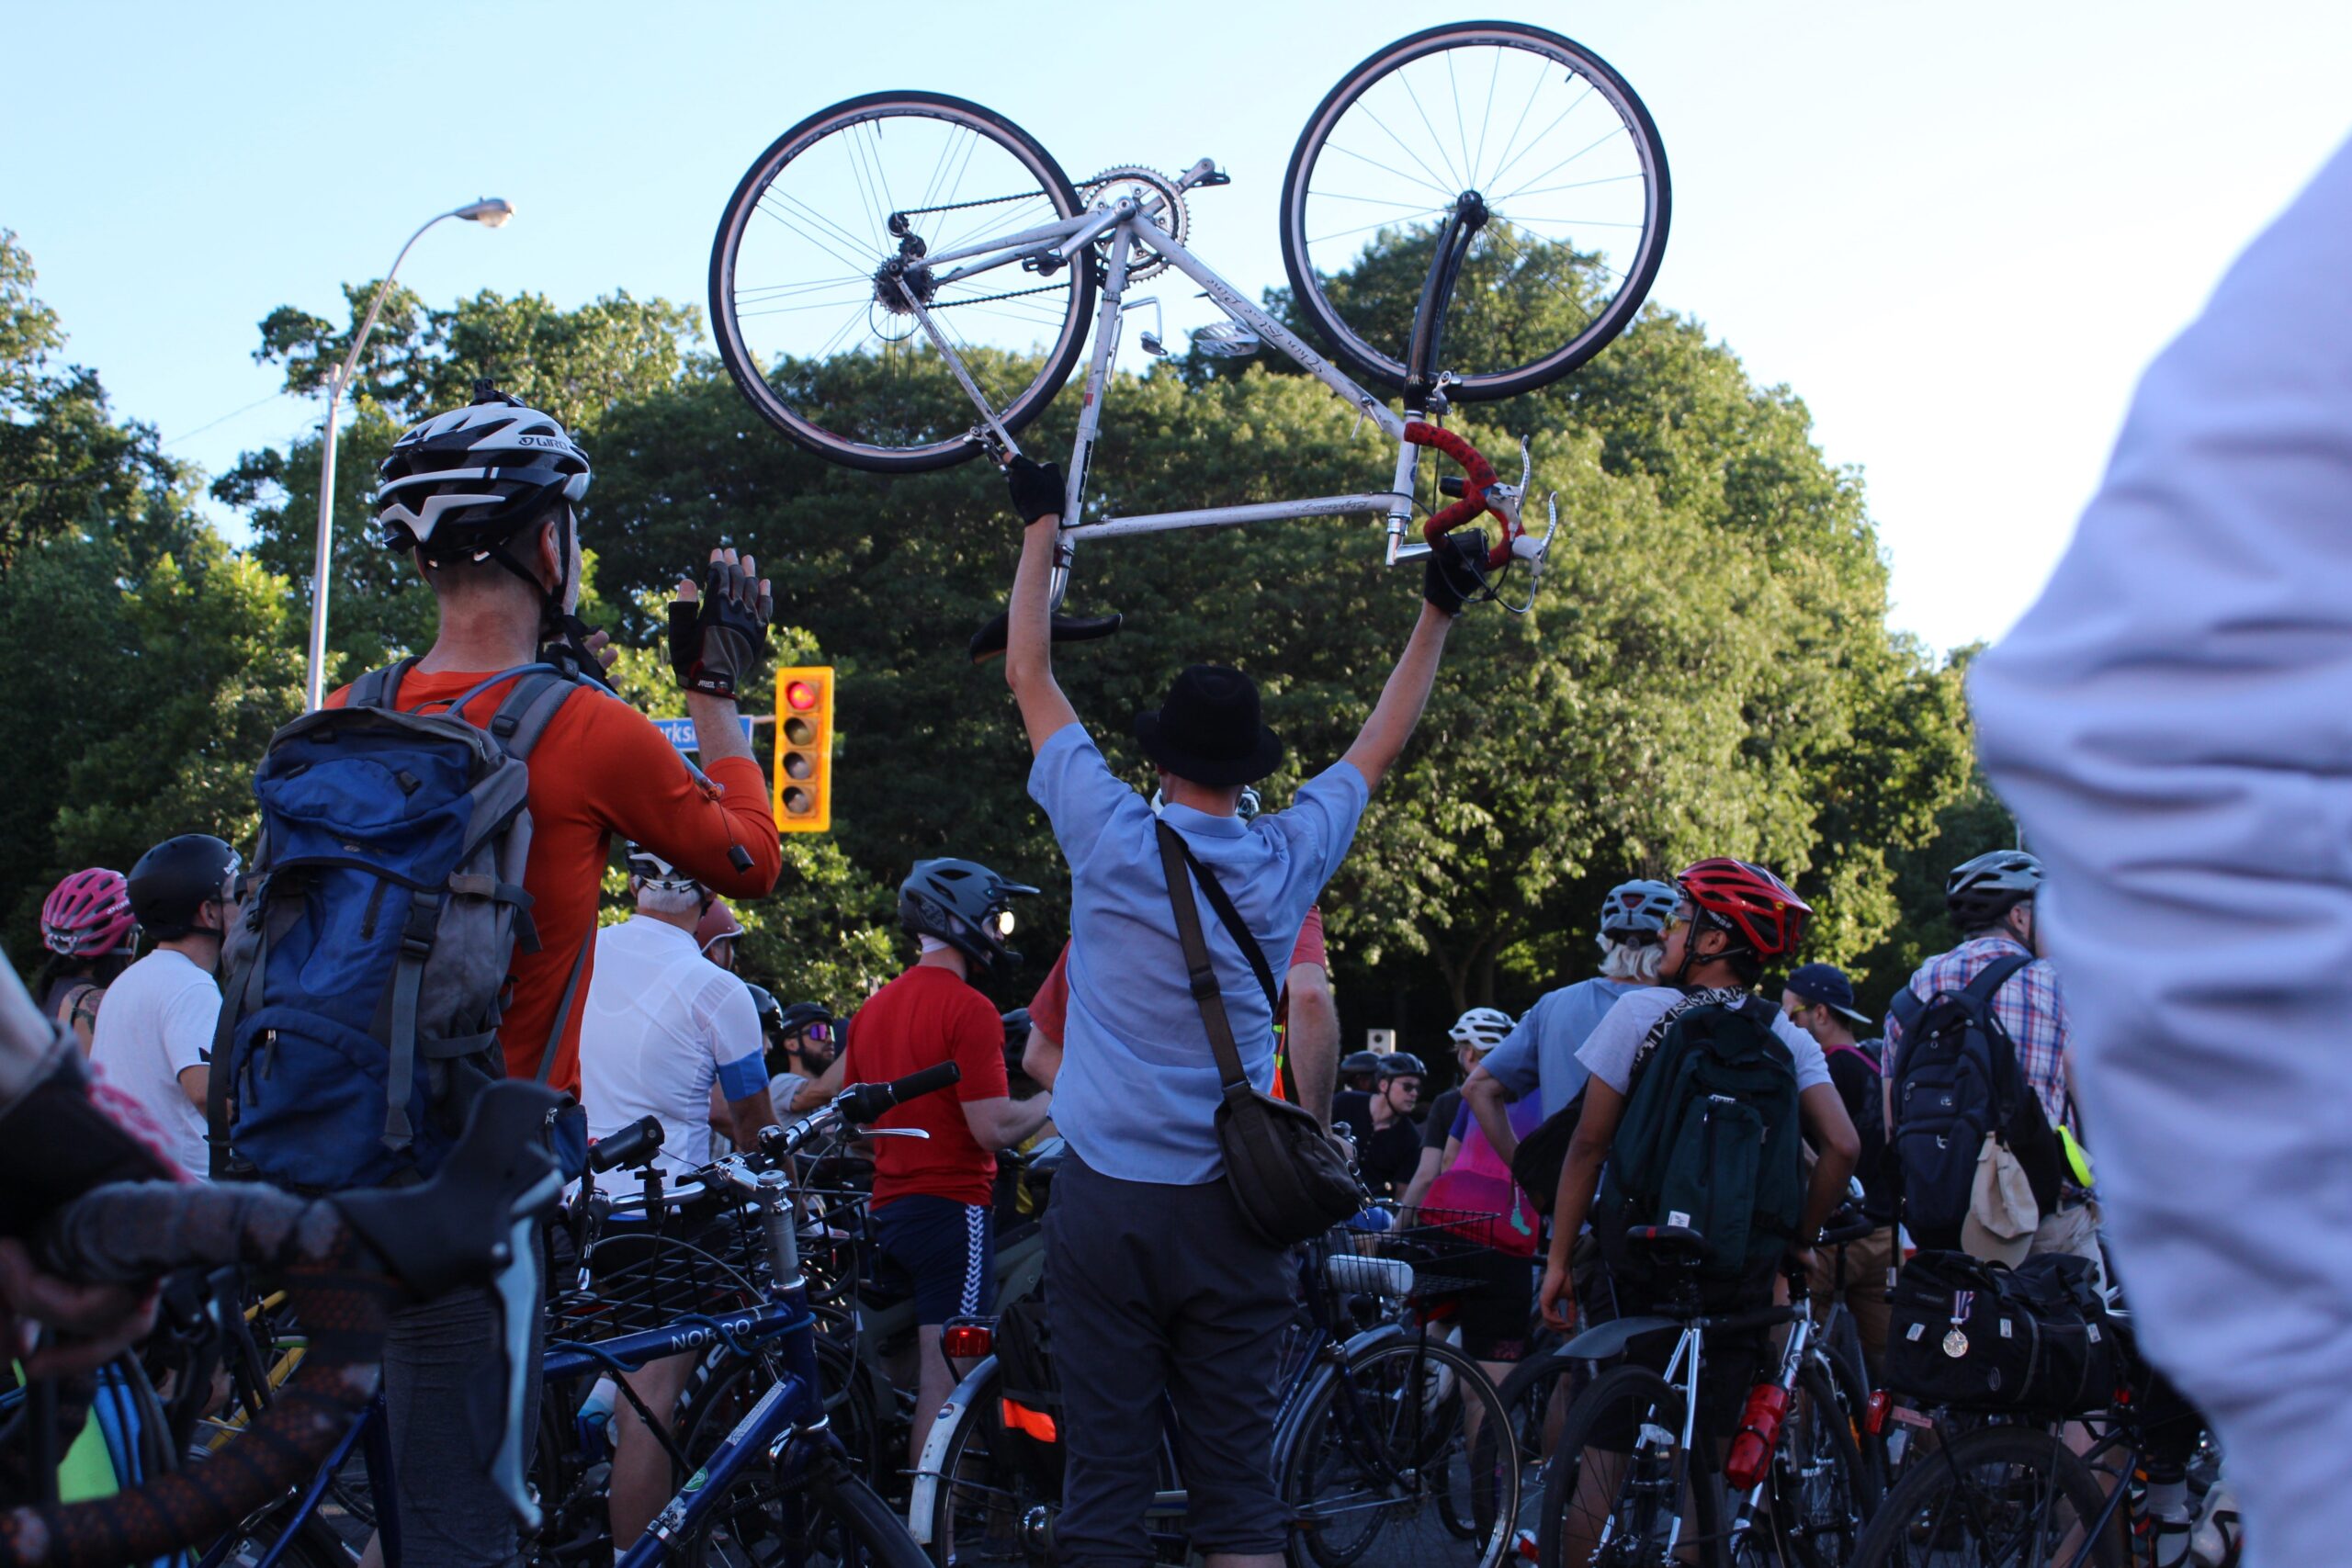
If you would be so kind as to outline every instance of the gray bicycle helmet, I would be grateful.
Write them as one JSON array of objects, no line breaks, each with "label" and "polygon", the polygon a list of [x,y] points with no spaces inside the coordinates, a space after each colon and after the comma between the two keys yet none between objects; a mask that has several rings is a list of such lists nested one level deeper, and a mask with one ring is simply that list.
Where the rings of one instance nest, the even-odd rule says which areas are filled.
[{"label": "gray bicycle helmet", "polygon": [[1023,958],[1004,945],[1014,922],[1006,903],[1009,897],[1037,894],[1037,887],[1010,883],[987,867],[967,860],[935,859],[918,863],[899,888],[899,913],[901,928],[914,934],[933,936],[960,953],[975,968],[974,980],[1017,966]]},{"label": "gray bicycle helmet", "polygon": [[1644,945],[1661,940],[1668,922],[1681,899],[1679,891],[1673,885],[1646,878],[1625,882],[1610,890],[1600,909],[1599,943],[1604,950],[1615,943]]},{"label": "gray bicycle helmet", "polygon": [[2036,897],[2043,879],[2043,870],[2038,859],[2018,850],[1988,852],[1963,863],[1950,873],[1946,886],[1946,906],[1956,924],[1964,931],[1980,930],[1996,924],[2012,907]]}]

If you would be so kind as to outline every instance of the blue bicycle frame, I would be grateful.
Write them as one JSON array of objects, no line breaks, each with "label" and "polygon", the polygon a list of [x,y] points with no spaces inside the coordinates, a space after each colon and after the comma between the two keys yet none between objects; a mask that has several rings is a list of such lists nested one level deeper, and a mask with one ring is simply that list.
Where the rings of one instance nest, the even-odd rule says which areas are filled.
[{"label": "blue bicycle frame", "polygon": [[[560,1342],[548,1345],[540,1361],[543,1381],[559,1381],[600,1371],[632,1371],[666,1357],[720,1346],[747,1355],[747,1342],[774,1342],[785,1371],[657,1517],[646,1533],[618,1559],[617,1568],[655,1568],[673,1540],[694,1532],[732,1482],[756,1462],[770,1461],[786,1484],[785,1524],[788,1539],[802,1523],[790,1484],[834,1444],[823,1404],[815,1354],[814,1316],[808,1309],[787,1178],[779,1170],[753,1174],[738,1159],[720,1167],[731,1187],[758,1201],[774,1273],[764,1306],[727,1318],[689,1315],[663,1327],[587,1344]],[[386,1568],[400,1568],[400,1538],[389,1429],[382,1399],[379,1394],[299,1495],[283,1530],[251,1568],[277,1568],[302,1525],[315,1516],[330,1482],[358,1449],[364,1455]],[[235,1541],[233,1533],[208,1552],[199,1568],[220,1568]]]}]

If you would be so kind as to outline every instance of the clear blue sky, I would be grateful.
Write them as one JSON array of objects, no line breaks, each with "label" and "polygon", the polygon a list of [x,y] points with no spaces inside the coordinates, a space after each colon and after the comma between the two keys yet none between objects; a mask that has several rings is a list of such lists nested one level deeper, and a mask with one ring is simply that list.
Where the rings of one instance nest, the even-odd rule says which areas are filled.
[{"label": "clear blue sky", "polygon": [[[519,214],[503,231],[445,223],[416,247],[401,276],[428,299],[536,288],[569,305],[616,288],[701,303],[714,223],[743,167],[778,131],[818,106],[876,87],[926,86],[986,102],[1035,133],[1077,178],[1115,162],[1179,169],[1206,152],[1235,178],[1195,202],[1194,247],[1248,291],[1280,280],[1275,186],[1300,124],[1331,82],[1374,47],[1447,14],[1381,0],[1262,0],[1248,6],[900,5],[28,5],[6,10],[15,71],[0,110],[0,224],[20,231],[81,361],[99,367],[119,405],[212,470],[317,417],[286,398],[198,431],[275,387],[251,358],[258,319],[280,302],[334,313],[340,281],[377,276],[416,222],[480,194],[507,197]],[[2351,130],[2352,6],[2047,0],[1963,6],[1757,0],[1571,6],[1521,3],[1490,10],[1563,29],[1611,59],[1649,103],[1675,174],[1675,233],[1652,298],[1701,317],[1766,381],[1786,381],[1807,400],[1830,457],[1861,467],[1894,576],[1895,621],[1940,647],[1998,635],[2032,598],[2092,488],[2140,367],[2194,311],[2228,260]]]}]

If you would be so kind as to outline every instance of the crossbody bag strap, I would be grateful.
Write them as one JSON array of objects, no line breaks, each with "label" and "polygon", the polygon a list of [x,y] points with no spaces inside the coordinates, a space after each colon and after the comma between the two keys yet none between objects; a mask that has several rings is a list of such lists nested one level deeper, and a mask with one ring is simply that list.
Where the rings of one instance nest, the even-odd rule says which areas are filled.
[{"label": "crossbody bag strap", "polygon": [[1228,933],[1239,946],[1271,1007],[1275,1005],[1279,990],[1263,953],[1212,870],[1201,863],[1173,829],[1163,829],[1167,838],[1174,840],[1187,865]]},{"label": "crossbody bag strap", "polygon": [[1189,858],[1178,835],[1163,822],[1156,825],[1165,875],[1180,942],[1186,963],[1190,988],[1199,1010],[1219,1071],[1224,1093],[1228,1100],[1250,1089],[1232,1033],[1193,897]]}]

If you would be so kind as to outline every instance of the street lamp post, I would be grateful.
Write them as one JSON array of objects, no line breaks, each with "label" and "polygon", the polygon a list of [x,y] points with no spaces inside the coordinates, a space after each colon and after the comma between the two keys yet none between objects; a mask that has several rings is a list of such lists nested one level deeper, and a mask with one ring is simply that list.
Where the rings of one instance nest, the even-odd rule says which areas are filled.
[{"label": "street lamp post", "polygon": [[399,266],[412,246],[427,230],[445,219],[458,218],[497,229],[513,217],[513,205],[501,198],[484,198],[432,218],[408,239],[377,289],[341,367],[329,383],[323,433],[306,686],[306,711],[322,707],[332,547],[332,514],[336,467],[336,421],[341,400]]}]

